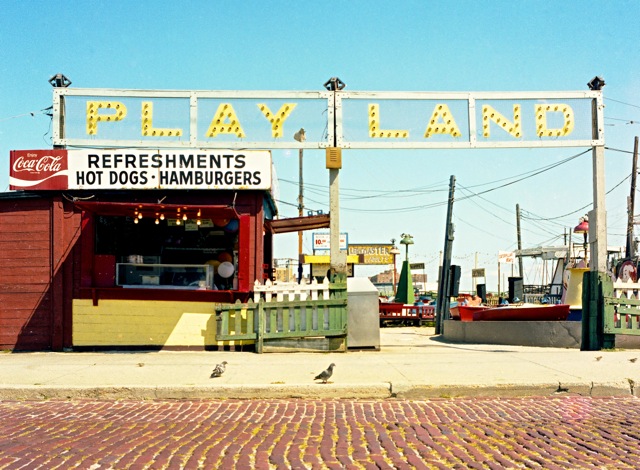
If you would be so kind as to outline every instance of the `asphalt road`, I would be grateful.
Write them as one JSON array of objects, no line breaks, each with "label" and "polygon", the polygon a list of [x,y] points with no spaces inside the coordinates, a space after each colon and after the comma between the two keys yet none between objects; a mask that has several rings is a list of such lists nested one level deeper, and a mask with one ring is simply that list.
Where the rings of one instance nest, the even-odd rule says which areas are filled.
[{"label": "asphalt road", "polygon": [[366,468],[506,469],[513,468],[577,469],[636,469],[640,462],[640,399],[633,397],[595,397],[561,394],[553,397],[432,399],[426,400],[233,400],[145,401],[1,401],[0,406],[2,436],[0,442],[0,469],[36,468],[47,469],[247,469]]}]

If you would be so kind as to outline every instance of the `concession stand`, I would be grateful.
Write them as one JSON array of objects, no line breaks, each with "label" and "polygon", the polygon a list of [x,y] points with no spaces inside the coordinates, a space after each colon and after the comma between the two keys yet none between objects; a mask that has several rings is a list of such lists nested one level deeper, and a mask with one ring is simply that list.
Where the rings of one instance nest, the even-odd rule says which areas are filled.
[{"label": "concession stand", "polygon": [[[205,347],[215,345],[215,303],[247,300],[255,282],[262,282],[270,276],[272,263],[272,233],[269,222],[277,214],[270,190],[270,152],[235,152],[235,161],[263,159],[265,168],[252,172],[267,181],[263,188],[206,190],[189,189],[167,190],[113,190],[97,188],[91,190],[75,188],[78,170],[96,152],[58,150],[12,151],[12,189],[31,188],[15,193],[6,193],[0,199],[5,265],[12,269],[12,275],[4,278],[3,296],[12,298],[13,311],[3,313],[3,321],[16,323],[20,328],[12,334],[3,328],[2,347],[44,349],[50,343],[52,349],[109,346]],[[141,151],[131,150],[124,154],[140,170]],[[181,172],[188,171],[189,163],[198,160],[182,153]],[[21,315],[28,315],[34,329],[18,325]],[[31,300],[21,303],[15,298],[27,289]],[[149,179],[160,177],[160,167],[146,173]],[[103,160],[100,167],[104,178],[116,170],[105,170]],[[163,169],[174,154],[164,154]],[[50,307],[56,314],[46,315]],[[39,278],[42,285],[32,285]]]}]

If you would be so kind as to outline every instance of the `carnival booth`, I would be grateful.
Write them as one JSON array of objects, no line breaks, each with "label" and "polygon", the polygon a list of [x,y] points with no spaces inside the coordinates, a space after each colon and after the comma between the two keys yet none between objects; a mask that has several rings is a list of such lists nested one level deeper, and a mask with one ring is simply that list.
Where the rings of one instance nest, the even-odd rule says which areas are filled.
[{"label": "carnival booth", "polygon": [[269,191],[234,191],[108,191],[96,192],[68,191],[57,192],[6,193],[0,199],[4,266],[10,274],[2,280],[3,321],[15,327],[2,329],[1,347],[15,349],[49,349],[94,347],[207,347],[215,345],[215,303],[246,301],[255,281],[262,282],[271,272],[272,233],[264,225],[276,212]]}]

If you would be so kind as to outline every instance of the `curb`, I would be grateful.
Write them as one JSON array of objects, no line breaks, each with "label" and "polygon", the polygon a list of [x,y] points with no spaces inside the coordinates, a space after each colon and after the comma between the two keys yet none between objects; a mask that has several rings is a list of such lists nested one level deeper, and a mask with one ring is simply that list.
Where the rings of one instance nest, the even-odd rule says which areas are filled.
[{"label": "curb", "polygon": [[635,388],[633,382],[619,381],[618,382],[553,384],[467,385],[417,385],[382,383],[362,385],[354,384],[259,384],[204,386],[106,386],[99,387],[67,386],[0,386],[0,401],[81,400],[103,400],[107,401],[128,400],[211,400],[234,399],[369,399],[376,400],[393,398],[397,399],[414,400],[439,398],[492,397],[500,398],[538,396],[581,396],[596,397],[619,396],[640,396],[639,390]]},{"label": "curb", "polygon": [[386,399],[391,397],[390,384],[381,382],[381,384],[357,385],[316,384],[292,385],[286,384],[252,385],[192,386],[125,386],[79,387],[62,386],[58,387],[28,386],[8,386],[0,387],[0,400],[32,401],[55,399],[131,400],[154,400],[173,399],[177,400],[214,399]]},{"label": "curb", "polygon": [[626,381],[619,381],[615,382],[590,383],[520,384],[490,385],[442,385],[438,386],[424,385],[409,385],[401,384],[392,386],[392,396],[401,399],[461,398],[466,397],[493,397],[500,398],[538,396],[557,396],[568,395],[596,397],[619,396],[639,396],[639,390],[633,387],[633,384]]}]

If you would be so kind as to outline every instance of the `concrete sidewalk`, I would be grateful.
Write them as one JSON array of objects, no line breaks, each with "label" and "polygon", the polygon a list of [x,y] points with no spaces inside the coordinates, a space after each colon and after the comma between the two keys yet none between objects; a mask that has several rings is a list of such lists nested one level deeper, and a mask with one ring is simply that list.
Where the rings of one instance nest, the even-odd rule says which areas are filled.
[{"label": "concrete sidewalk", "polygon": [[[640,350],[611,350],[588,352],[570,349],[472,344],[444,343],[432,328],[420,327],[381,328],[381,350],[350,351],[346,353],[267,353],[261,355],[249,352],[130,352],[0,353],[0,400],[79,399],[160,399],[285,398],[424,398],[466,396],[515,396],[564,394],[638,396],[640,385]],[[337,364],[329,384],[317,383],[312,379],[332,362]],[[226,373],[221,378],[209,378],[213,367],[224,360],[228,362]]]}]

